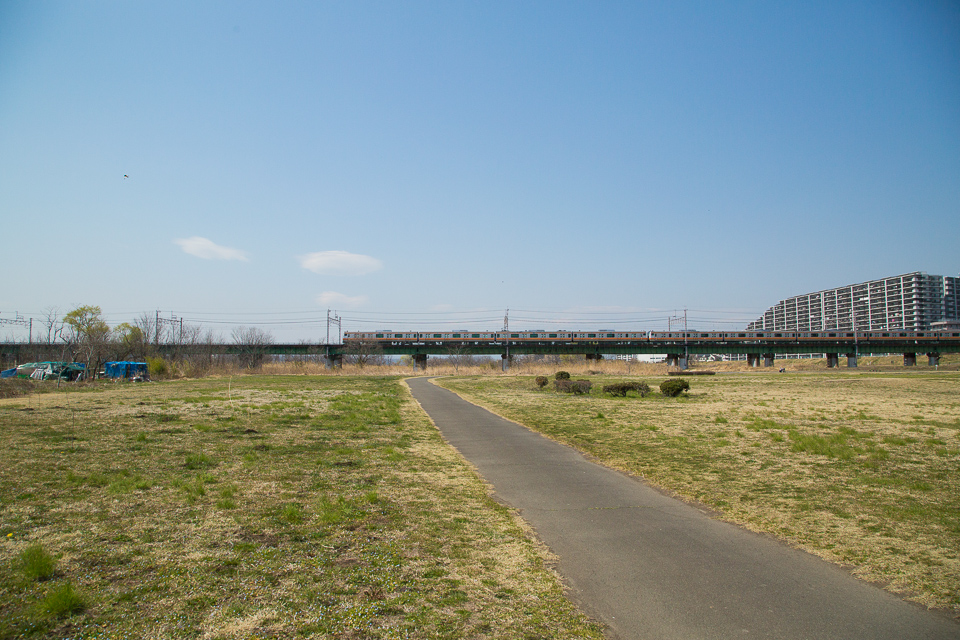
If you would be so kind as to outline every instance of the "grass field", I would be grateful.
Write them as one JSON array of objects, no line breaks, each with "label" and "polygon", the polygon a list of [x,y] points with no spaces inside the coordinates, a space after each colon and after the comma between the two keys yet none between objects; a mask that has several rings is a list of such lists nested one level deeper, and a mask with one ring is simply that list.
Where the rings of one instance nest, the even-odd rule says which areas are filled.
[{"label": "grass field", "polygon": [[[899,372],[726,373],[690,378],[689,397],[666,398],[656,394],[618,398],[603,395],[601,385],[637,377],[599,375],[587,376],[594,385],[590,396],[559,395],[550,386],[538,391],[532,376],[447,378],[439,382],[470,400],[587,453],[603,463],[646,479],[650,483],[711,507],[724,518],[761,532],[768,532],[841,565],[849,566],[855,574],[926,606],[949,609],[960,615],[960,376],[955,372]],[[646,376],[646,380],[654,390],[665,377]]]},{"label": "grass field", "polygon": [[247,376],[234,378],[78,387],[41,383],[45,391],[0,401],[0,638],[602,638],[601,631],[566,599],[547,555],[513,515],[491,500],[484,485],[439,436],[398,378],[324,376]]}]

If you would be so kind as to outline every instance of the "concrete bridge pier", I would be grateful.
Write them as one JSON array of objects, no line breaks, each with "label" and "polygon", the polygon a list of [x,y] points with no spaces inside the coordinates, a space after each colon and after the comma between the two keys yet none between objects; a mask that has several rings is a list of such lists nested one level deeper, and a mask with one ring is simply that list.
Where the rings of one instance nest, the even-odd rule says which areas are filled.
[{"label": "concrete bridge pier", "polygon": [[338,368],[342,368],[343,362],[343,354],[334,354],[325,356],[326,369]]},{"label": "concrete bridge pier", "polygon": [[747,353],[747,363],[749,367],[758,367],[761,356],[759,354],[751,353]]},{"label": "concrete bridge pier", "polygon": [[598,353],[588,353],[584,355],[588,364],[592,361],[598,361],[603,360],[603,355]]},{"label": "concrete bridge pier", "polygon": [[763,360],[764,360],[763,367],[770,367],[774,366],[775,354],[762,354]]},{"label": "concrete bridge pier", "polygon": [[916,353],[903,353],[904,361],[904,366],[910,367],[911,366],[916,366]]},{"label": "concrete bridge pier", "polygon": [[[684,360],[680,354],[674,354],[668,353],[666,357],[666,362],[668,366],[675,367],[681,367],[681,360]],[[686,368],[685,366],[682,368]]]},{"label": "concrete bridge pier", "polygon": [[428,355],[426,354],[413,354],[412,359],[414,364],[414,368],[422,371],[426,371]]},{"label": "concrete bridge pier", "polygon": [[846,354],[847,360],[847,368],[857,368],[858,364],[858,357],[856,353]]},{"label": "concrete bridge pier", "polygon": [[940,354],[935,352],[933,353],[927,353],[928,361],[929,366],[937,367],[939,364]]},{"label": "concrete bridge pier", "polygon": [[504,372],[508,371],[513,361],[513,356],[506,354],[501,354],[502,362],[501,367]]},{"label": "concrete bridge pier", "polygon": [[839,353],[827,353],[826,356],[827,364],[828,368],[835,368],[839,366]]}]

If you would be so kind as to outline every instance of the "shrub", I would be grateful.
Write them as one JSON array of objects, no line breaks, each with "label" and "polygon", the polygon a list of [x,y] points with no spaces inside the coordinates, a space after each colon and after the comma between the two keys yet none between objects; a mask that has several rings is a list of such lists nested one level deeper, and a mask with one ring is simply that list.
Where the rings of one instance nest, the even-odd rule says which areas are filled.
[{"label": "shrub", "polygon": [[664,396],[673,397],[677,397],[690,388],[689,383],[684,379],[678,378],[676,379],[670,379],[666,380],[660,384],[660,391]]},{"label": "shrub", "polygon": [[645,382],[637,381],[635,382],[623,382],[604,385],[603,392],[618,397],[625,397],[629,391],[635,391],[643,398],[650,390],[649,386]]},{"label": "shrub", "polygon": [[554,387],[557,392],[568,393],[579,395],[589,394],[593,384],[587,380],[582,380],[572,381],[568,379],[559,379],[554,381]]},{"label": "shrub", "polygon": [[45,580],[53,576],[55,569],[56,561],[39,543],[28,546],[20,555],[20,561],[22,570],[25,576],[30,580]]},{"label": "shrub", "polygon": [[574,394],[578,395],[582,395],[589,394],[592,387],[592,382],[585,380],[578,380],[571,383],[571,390]]},{"label": "shrub", "polygon": [[169,367],[166,361],[161,357],[148,358],[148,373],[153,378],[159,378],[167,375],[169,371]]},{"label": "shrub", "polygon": [[570,375],[568,372],[564,371],[558,371],[555,375],[555,380],[568,380],[570,379]]},{"label": "shrub", "polygon": [[548,383],[548,378],[544,376],[536,376],[535,382],[538,388],[543,389]]}]

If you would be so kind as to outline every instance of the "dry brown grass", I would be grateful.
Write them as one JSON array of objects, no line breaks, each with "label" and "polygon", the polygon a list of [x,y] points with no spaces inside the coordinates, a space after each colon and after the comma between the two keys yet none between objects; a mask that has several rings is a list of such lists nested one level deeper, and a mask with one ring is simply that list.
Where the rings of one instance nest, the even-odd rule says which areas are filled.
[{"label": "dry brown grass", "polygon": [[[578,448],[607,464],[716,509],[724,518],[780,537],[836,563],[851,566],[855,573],[925,605],[960,611],[960,379],[956,373],[905,371],[882,374],[841,370],[804,373],[738,372],[689,379],[692,387],[688,398],[614,398],[600,394],[598,389],[610,376],[593,377],[595,393],[583,398],[537,390],[532,378],[451,378],[441,382],[470,400]],[[654,389],[663,378],[645,377]]]}]

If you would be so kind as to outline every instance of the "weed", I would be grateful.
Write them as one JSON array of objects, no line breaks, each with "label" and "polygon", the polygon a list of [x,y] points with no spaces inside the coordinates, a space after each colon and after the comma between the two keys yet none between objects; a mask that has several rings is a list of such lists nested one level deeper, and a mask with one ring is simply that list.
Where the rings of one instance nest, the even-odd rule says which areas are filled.
[{"label": "weed", "polygon": [[37,612],[43,616],[55,618],[62,618],[85,611],[87,605],[85,598],[75,590],[71,582],[64,582],[51,590],[37,605]]},{"label": "weed", "polygon": [[286,524],[299,524],[303,522],[304,518],[303,510],[302,506],[296,503],[288,503],[281,506],[279,514],[279,519]]},{"label": "weed", "polygon": [[41,544],[37,543],[29,545],[19,556],[21,570],[24,576],[29,580],[33,581],[50,579],[54,574],[56,569],[56,559],[43,548]]},{"label": "weed", "polygon": [[185,467],[189,470],[207,469],[216,466],[216,463],[207,455],[203,453],[191,454],[186,457]]}]

